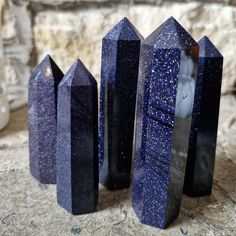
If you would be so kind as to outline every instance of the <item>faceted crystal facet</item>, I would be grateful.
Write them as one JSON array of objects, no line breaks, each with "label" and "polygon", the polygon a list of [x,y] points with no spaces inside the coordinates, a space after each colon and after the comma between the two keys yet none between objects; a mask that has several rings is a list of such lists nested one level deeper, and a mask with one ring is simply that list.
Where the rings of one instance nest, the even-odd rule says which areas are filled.
[{"label": "faceted crystal facet", "polygon": [[138,73],[140,45],[142,37],[131,23],[125,17],[103,38],[102,53],[101,86],[100,98],[99,137],[99,154],[100,176],[100,182],[111,190],[122,188],[129,187],[130,183],[130,177],[132,154],[133,131],[135,110],[136,93]]},{"label": "faceted crystal facet", "polygon": [[180,207],[183,188],[185,168],[186,162],[194,95],[198,53],[198,45],[192,38],[172,16],[146,39],[142,42],[140,58],[139,78],[137,92],[137,102],[135,128],[134,157],[134,171],[132,204],[135,211],[141,222],[147,224],[158,227],[164,228],[178,216]]},{"label": "faceted crystal facet", "polygon": [[64,75],[50,56],[46,56],[42,62],[37,67],[33,73],[29,81],[29,95],[28,104],[29,126],[29,135],[30,169],[32,175],[40,182],[46,184],[52,184],[56,183],[56,122],[57,112],[56,106],[58,85]]},{"label": "faceted crystal facet", "polygon": [[98,198],[98,132],[97,127],[98,123],[97,114],[98,110],[97,91],[97,85],[96,81],[79,59],[67,73],[59,85],[58,92],[58,111],[57,134],[57,202],[65,209],[73,214],[81,214],[95,211]]},{"label": "faceted crystal facet", "polygon": [[214,167],[216,144],[218,122],[220,98],[222,76],[223,58],[222,56],[216,48],[207,37],[204,37],[198,42],[200,47],[198,69],[198,75],[196,83],[196,89],[194,101],[193,115],[192,122],[186,170],[184,188],[184,193],[192,197],[208,195],[211,193],[212,187]]}]

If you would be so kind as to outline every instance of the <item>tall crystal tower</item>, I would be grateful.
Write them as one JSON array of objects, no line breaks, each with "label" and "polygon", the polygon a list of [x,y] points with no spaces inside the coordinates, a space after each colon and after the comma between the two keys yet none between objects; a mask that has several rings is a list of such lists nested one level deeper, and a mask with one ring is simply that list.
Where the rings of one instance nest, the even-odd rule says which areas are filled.
[{"label": "tall crystal tower", "polygon": [[129,187],[130,183],[130,176],[132,156],[133,133],[137,83],[138,76],[139,58],[140,47],[142,38],[140,34],[130,22],[127,18],[123,18],[120,22],[111,29],[103,39],[102,48],[102,59],[101,80],[99,126],[99,153],[100,175],[100,182],[110,190],[114,190]]},{"label": "tall crystal tower", "polygon": [[216,146],[219,111],[221,89],[223,62],[223,57],[217,49],[207,37],[203,37],[198,43],[200,47],[198,69],[198,75],[196,85],[196,92],[194,102],[193,116],[188,154],[184,187],[184,193],[192,197],[209,195],[212,189]]},{"label": "tall crystal tower", "polygon": [[140,58],[139,78],[137,92],[137,101],[135,129],[134,156],[134,173],[132,203],[134,210],[142,223],[161,228],[165,228],[178,216],[181,202],[190,130],[195,88],[198,52],[198,45],[192,38],[172,16],[142,42]]},{"label": "tall crystal tower", "polygon": [[98,118],[97,82],[96,81],[80,60],[77,60],[67,73],[59,85],[58,92],[58,112],[57,135],[57,201],[65,209],[73,214],[81,214],[95,211],[95,209],[98,199]]},{"label": "tall crystal tower", "polygon": [[30,168],[31,174],[40,182],[44,184],[56,184],[56,142],[57,120],[57,95],[58,85],[64,75],[50,56],[46,56],[40,64],[36,68],[29,81],[29,95],[28,104],[29,126],[29,146]]}]

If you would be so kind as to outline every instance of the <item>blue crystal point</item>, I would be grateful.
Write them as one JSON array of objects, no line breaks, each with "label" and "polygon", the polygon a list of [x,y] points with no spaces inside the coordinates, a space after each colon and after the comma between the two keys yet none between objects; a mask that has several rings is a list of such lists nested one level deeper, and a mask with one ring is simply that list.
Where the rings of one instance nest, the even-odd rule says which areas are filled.
[{"label": "blue crystal point", "polygon": [[120,21],[104,36],[104,39],[115,40],[115,41],[120,40],[127,40],[131,41],[134,40],[138,40],[138,41],[143,38],[141,35],[132,23],[125,17]]},{"label": "blue crystal point", "polygon": [[77,60],[68,71],[59,85],[58,94],[58,110],[57,133],[57,200],[59,205],[60,205],[72,214],[81,214],[95,211],[95,209],[98,199],[98,120],[97,116],[98,110],[97,89],[97,85],[96,81],[80,60]]},{"label": "blue crystal point", "polygon": [[178,217],[181,201],[184,181],[185,167],[187,154],[194,96],[197,66],[198,50],[198,45],[177,21],[172,16],[142,42],[140,56],[139,77],[137,91],[137,102],[135,127],[134,154],[134,170],[132,203],[134,210],[142,223],[161,228],[165,228]]},{"label": "blue crystal point", "polygon": [[38,80],[48,80],[54,82],[58,85],[61,79],[64,75],[60,69],[50,55],[46,55],[43,60],[39,63],[35,69],[32,74],[31,79]]},{"label": "blue crystal point", "polygon": [[59,85],[60,86],[62,86],[64,83],[71,87],[78,86],[87,86],[96,85],[97,83],[95,79],[94,78],[81,61],[79,58],[72,66],[66,74],[63,79]]},{"label": "blue crystal point", "polygon": [[215,46],[209,39],[207,36],[205,36],[201,38],[198,43],[200,48],[199,55],[199,57],[211,57],[215,58],[219,57],[223,57],[216,47]]},{"label": "blue crystal point", "polygon": [[207,37],[205,36],[198,42],[200,47],[198,66],[198,72],[196,84],[192,121],[189,145],[184,187],[184,193],[192,197],[205,196],[211,194],[212,189],[215,157],[217,134],[221,88],[223,64],[223,57],[217,49]]},{"label": "blue crystal point", "polygon": [[138,76],[139,58],[140,46],[142,37],[135,28],[128,20],[127,18],[123,18],[117,25],[115,25],[103,39],[102,50],[101,82],[100,91],[99,133],[99,150],[100,182],[110,190],[114,190],[129,187],[130,183],[130,177],[132,157],[133,130],[134,124],[135,109],[137,82]]},{"label": "blue crystal point", "polygon": [[188,48],[192,46],[197,46],[197,44],[195,41],[187,31],[172,17],[168,19],[149,36],[144,40],[143,44],[145,44],[153,46],[159,48],[168,48],[166,49],[175,48],[184,49]]},{"label": "blue crystal point", "polygon": [[56,183],[56,121],[57,111],[56,106],[58,85],[64,75],[50,56],[46,56],[33,72],[29,82],[29,99],[28,103],[29,123],[29,144],[30,170],[32,175],[40,182],[46,184],[52,184]]}]

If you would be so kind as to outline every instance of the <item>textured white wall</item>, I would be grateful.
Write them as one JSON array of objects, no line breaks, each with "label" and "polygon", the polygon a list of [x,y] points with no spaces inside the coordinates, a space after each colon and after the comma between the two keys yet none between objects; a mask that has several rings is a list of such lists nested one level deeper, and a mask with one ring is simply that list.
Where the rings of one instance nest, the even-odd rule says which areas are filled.
[{"label": "textured white wall", "polygon": [[12,100],[17,96],[26,99],[26,87],[32,68],[48,53],[50,53],[65,73],[77,57],[81,58],[94,76],[99,80],[100,69],[101,43],[102,38],[110,28],[124,16],[128,17],[146,38],[149,34],[171,15],[175,17],[193,36],[197,40],[204,35],[208,35],[219,49],[225,58],[223,83],[222,92],[225,93],[232,91],[236,80],[235,76],[236,68],[236,1],[222,1],[218,0],[202,1],[127,0],[55,0],[51,1],[43,0],[12,0],[5,1],[1,0],[0,4],[2,11],[2,20],[3,26],[2,31],[4,44],[5,64],[6,77]]}]

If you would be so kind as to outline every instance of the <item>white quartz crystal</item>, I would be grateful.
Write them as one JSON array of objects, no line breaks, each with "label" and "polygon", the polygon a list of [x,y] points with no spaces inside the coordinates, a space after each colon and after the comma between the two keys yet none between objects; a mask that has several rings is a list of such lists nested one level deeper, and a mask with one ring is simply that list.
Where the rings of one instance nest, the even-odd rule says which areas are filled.
[{"label": "white quartz crystal", "polygon": [[[10,116],[9,113],[9,107],[7,95],[7,90],[6,86],[4,82],[4,71],[3,54],[2,45],[1,30],[0,31],[0,129],[4,128],[7,124],[9,121]],[[1,24],[0,27],[1,28]]]}]

